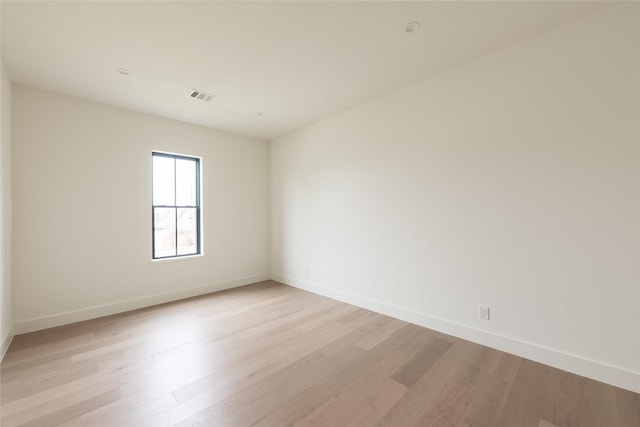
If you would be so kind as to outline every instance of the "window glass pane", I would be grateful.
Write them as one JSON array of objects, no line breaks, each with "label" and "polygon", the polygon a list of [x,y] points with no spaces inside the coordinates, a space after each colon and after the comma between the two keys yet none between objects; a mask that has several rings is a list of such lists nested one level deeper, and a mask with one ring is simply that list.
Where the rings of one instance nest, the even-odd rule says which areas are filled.
[{"label": "window glass pane", "polygon": [[181,159],[176,159],[176,199],[177,197],[176,205],[181,206],[196,206],[196,184],[197,180],[196,173],[196,161]]},{"label": "window glass pane", "polygon": [[153,212],[153,232],[154,242],[153,259],[199,254],[201,250],[200,231],[199,164],[199,159],[180,155],[152,153],[153,169],[153,184],[152,188]]},{"label": "window glass pane", "polygon": [[154,246],[155,250],[154,257],[157,258],[171,256],[176,256],[176,212],[175,208],[154,208]]},{"label": "window glass pane", "polygon": [[175,200],[174,175],[174,159],[170,157],[158,156],[153,156],[153,205],[174,205]]},{"label": "window glass pane", "polygon": [[197,225],[197,215],[196,208],[177,208],[178,222],[178,235],[177,254],[180,255],[194,254],[198,252],[197,243],[198,234]]}]

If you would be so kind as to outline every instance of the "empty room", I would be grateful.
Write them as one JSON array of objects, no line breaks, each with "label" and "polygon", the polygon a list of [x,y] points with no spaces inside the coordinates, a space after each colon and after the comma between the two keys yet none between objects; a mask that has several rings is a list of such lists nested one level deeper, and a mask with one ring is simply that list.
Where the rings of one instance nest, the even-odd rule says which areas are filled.
[{"label": "empty room", "polygon": [[271,426],[640,427],[640,2],[610,1],[0,1],[1,44],[0,205],[0,426],[226,426]]}]

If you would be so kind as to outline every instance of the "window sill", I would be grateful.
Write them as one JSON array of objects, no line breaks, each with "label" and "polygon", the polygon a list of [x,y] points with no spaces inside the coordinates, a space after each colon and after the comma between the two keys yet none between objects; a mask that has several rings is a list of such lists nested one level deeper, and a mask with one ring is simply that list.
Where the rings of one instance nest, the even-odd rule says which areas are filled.
[{"label": "window sill", "polygon": [[191,261],[196,260],[201,258],[205,255],[203,254],[196,254],[198,255],[193,255],[177,257],[165,258],[155,259],[151,259],[150,262],[151,264],[170,263],[174,262]]}]

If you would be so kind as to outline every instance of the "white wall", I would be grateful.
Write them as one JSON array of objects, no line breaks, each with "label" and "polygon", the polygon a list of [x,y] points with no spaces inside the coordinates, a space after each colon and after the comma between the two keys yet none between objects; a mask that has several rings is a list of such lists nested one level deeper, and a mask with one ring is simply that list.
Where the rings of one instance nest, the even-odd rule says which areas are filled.
[{"label": "white wall", "polygon": [[[266,142],[20,86],[14,85],[13,99],[14,267],[14,319],[16,332],[23,332],[267,279],[268,275],[269,204],[268,181],[268,146]],[[151,150],[158,150],[202,157],[204,256],[186,260],[151,262]]]},{"label": "white wall", "polygon": [[0,63],[0,96],[1,100],[0,113],[1,122],[0,127],[0,361],[7,350],[13,336],[12,305],[12,276],[11,272],[12,246],[12,197],[11,174],[11,119],[12,87],[10,78],[3,67]]},{"label": "white wall", "polygon": [[[639,178],[640,104],[640,39],[637,3],[607,8],[578,20],[272,141],[271,146],[272,278],[322,293],[640,392],[640,191]],[[478,305],[490,305],[492,320],[483,322],[477,317]]]}]

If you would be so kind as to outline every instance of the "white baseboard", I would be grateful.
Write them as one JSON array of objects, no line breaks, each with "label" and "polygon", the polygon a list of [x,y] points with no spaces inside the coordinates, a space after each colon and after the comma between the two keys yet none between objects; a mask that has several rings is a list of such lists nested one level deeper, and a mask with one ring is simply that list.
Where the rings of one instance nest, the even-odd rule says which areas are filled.
[{"label": "white baseboard", "polygon": [[445,319],[435,317],[422,313],[334,289],[315,283],[271,272],[271,279],[292,286],[380,313],[421,326],[454,336],[512,354],[563,370],[635,392],[640,394],[640,372],[636,372],[551,348],[514,338],[475,328]]},{"label": "white baseboard", "polygon": [[0,362],[1,362],[9,347],[14,336],[14,328],[12,325],[7,332],[2,338],[2,339],[0,343]]},{"label": "white baseboard", "polygon": [[77,322],[110,315],[178,300],[259,282],[269,280],[270,274],[265,274],[252,275],[206,285],[194,287],[177,291],[159,294],[107,304],[31,319],[14,322],[14,329],[16,334],[21,334]]}]

